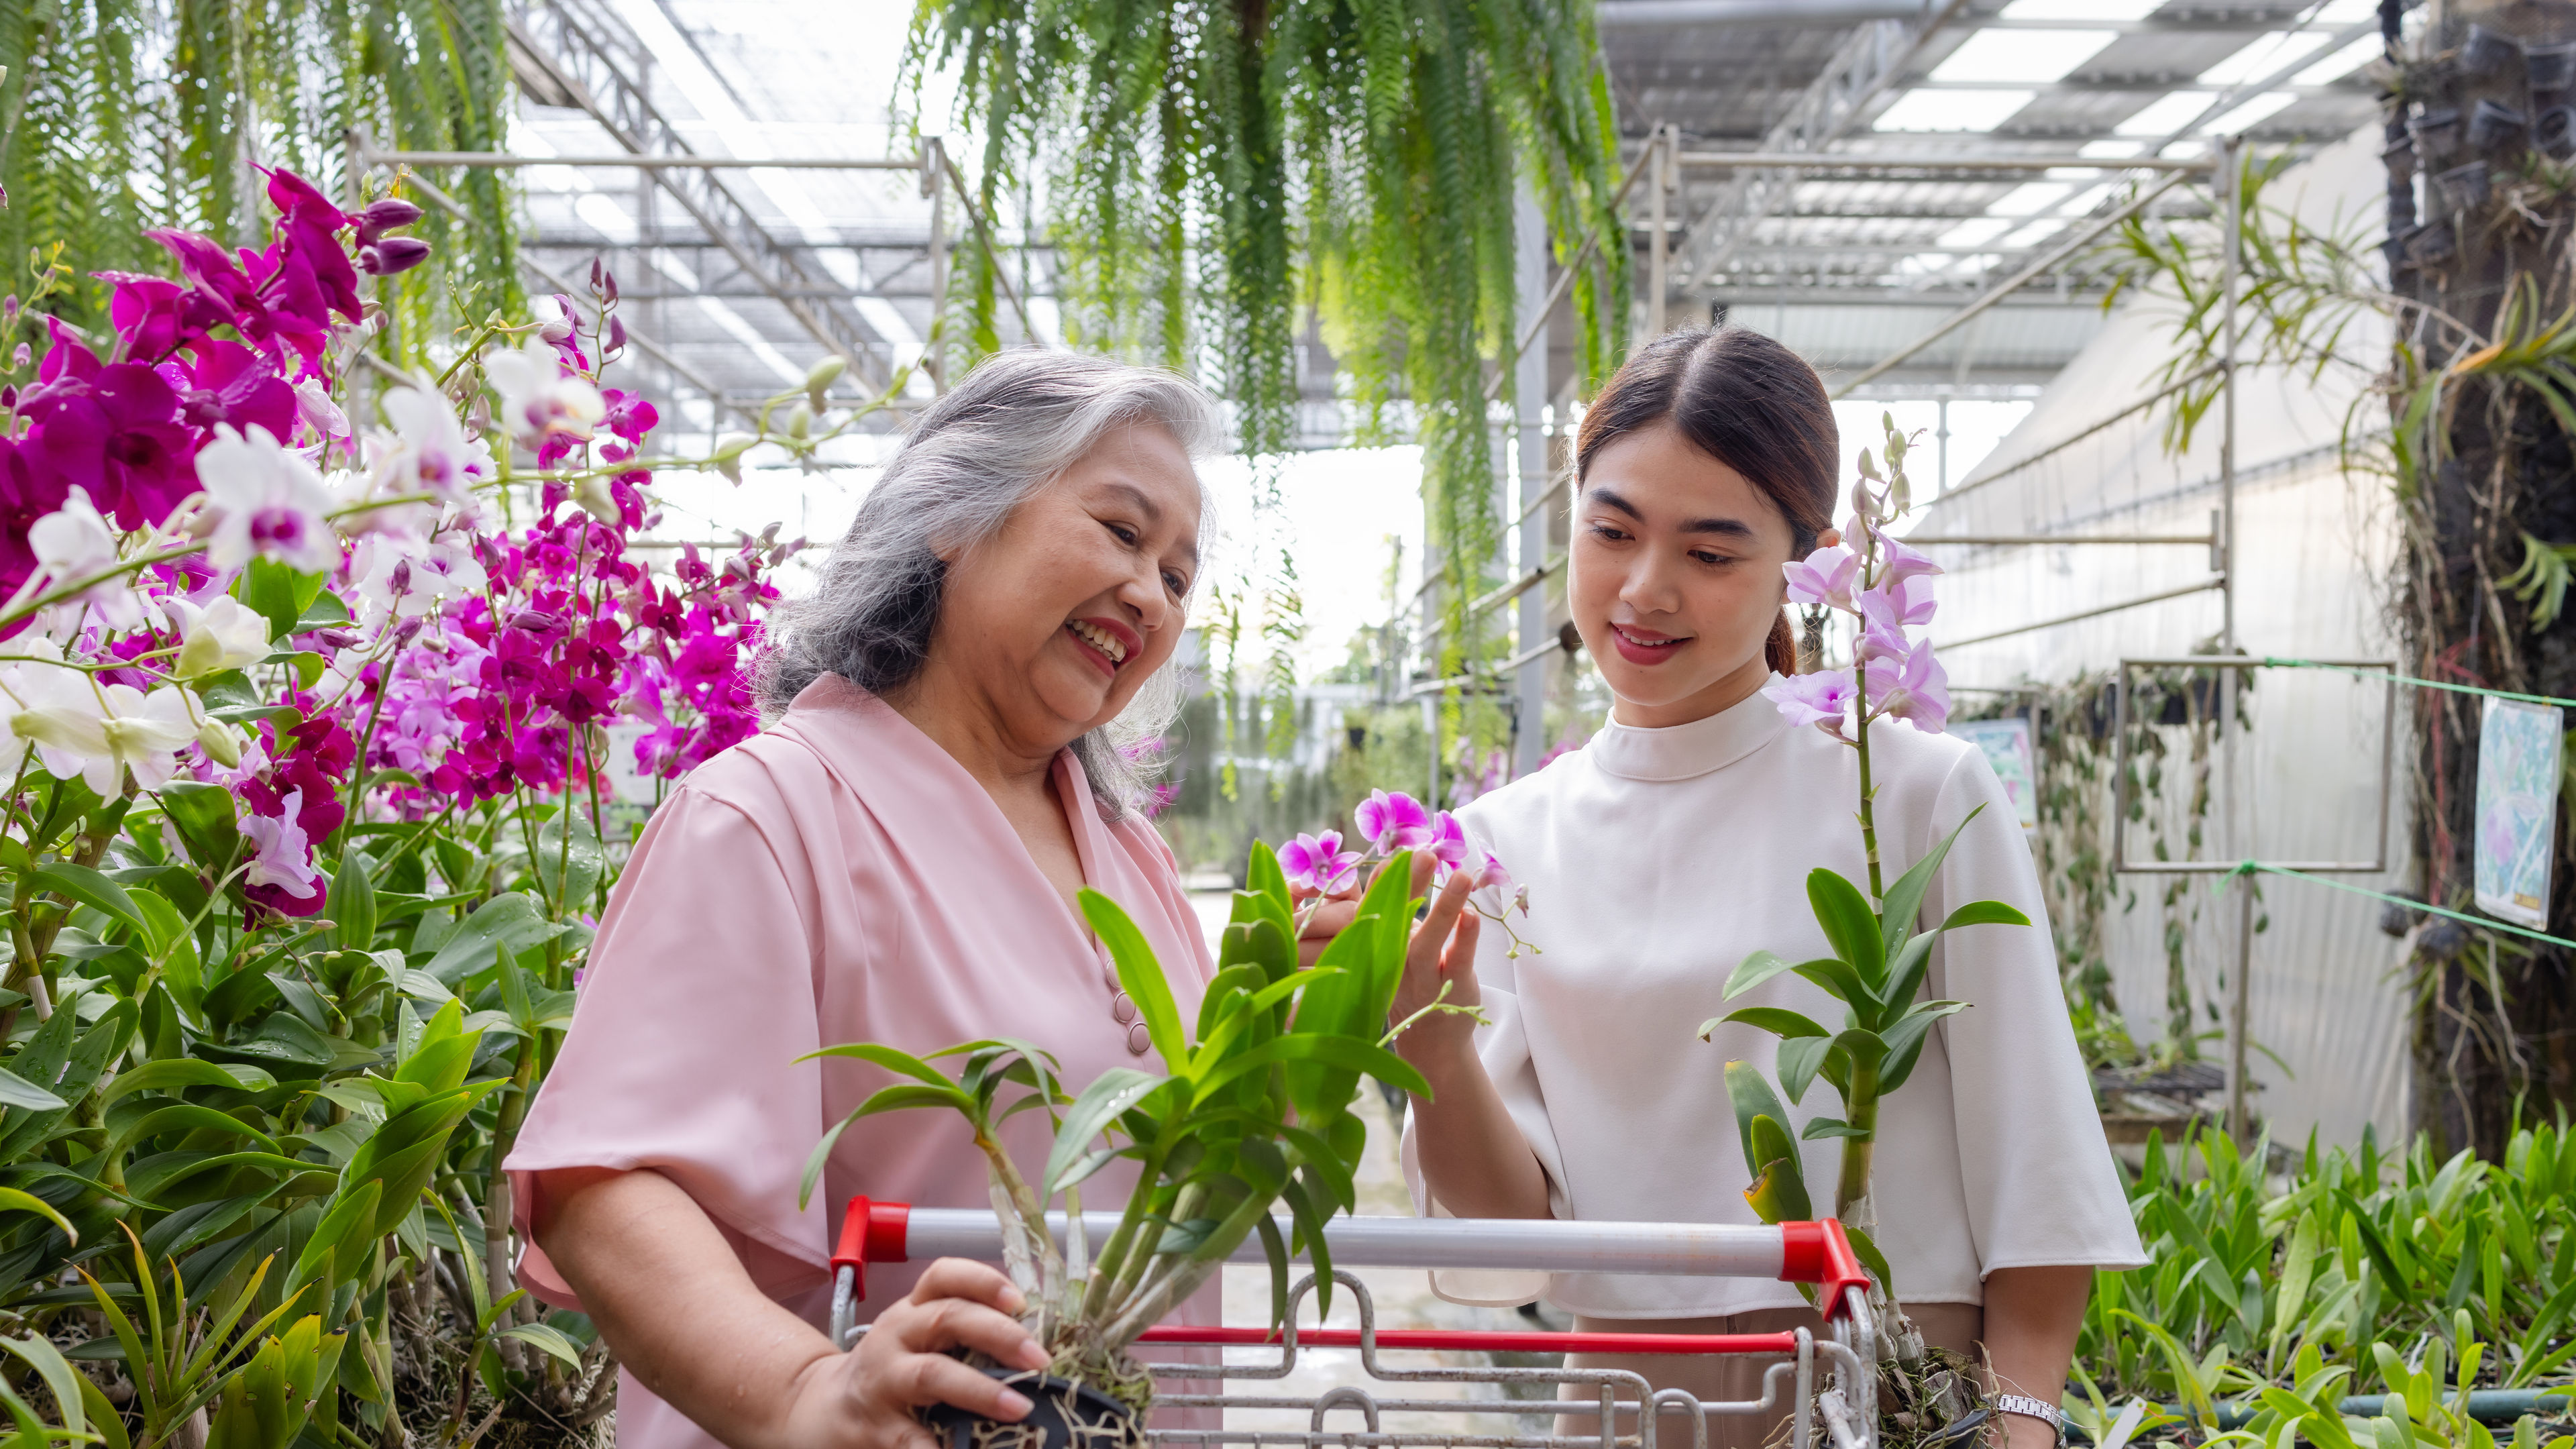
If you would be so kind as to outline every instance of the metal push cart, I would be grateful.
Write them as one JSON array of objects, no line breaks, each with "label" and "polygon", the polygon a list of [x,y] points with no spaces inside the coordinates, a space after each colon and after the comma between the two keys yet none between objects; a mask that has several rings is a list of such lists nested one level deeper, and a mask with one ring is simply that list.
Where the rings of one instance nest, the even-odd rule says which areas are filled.
[{"label": "metal push cart", "polygon": [[[1170,1377],[1251,1384],[1286,1379],[1307,1349],[1359,1349],[1359,1377],[1311,1398],[1257,1393],[1165,1394],[1156,1403],[1172,1407],[1306,1412],[1307,1429],[1152,1429],[1148,1437],[1163,1446],[1298,1446],[1302,1449],[1659,1449],[1659,1430],[1686,1429],[1689,1449],[1707,1449],[1707,1415],[1774,1415],[1788,1408],[1792,1449],[1817,1449],[1817,1419],[1834,1449],[1877,1449],[1873,1323],[1866,1276],[1837,1221],[1795,1222],[1772,1226],[1344,1217],[1326,1227],[1337,1287],[1358,1309],[1357,1329],[1299,1328],[1295,1313],[1316,1285],[1312,1272],[1294,1284],[1283,1329],[1158,1326],[1141,1336],[1138,1358],[1158,1367],[1151,1350],[1167,1346],[1271,1347],[1279,1357],[1259,1363],[1172,1364]],[[1833,1336],[1820,1342],[1805,1329],[1775,1334],[1693,1335],[1378,1328],[1369,1291],[1344,1266],[1746,1277],[1816,1284]],[[846,1349],[865,1329],[853,1323],[868,1266],[954,1257],[998,1261],[1001,1227],[991,1211],[927,1209],[857,1197],[849,1201],[836,1252],[831,1337]],[[1565,1367],[1399,1367],[1386,1357],[1442,1351],[1476,1353],[1741,1355],[1770,1358],[1759,1399],[1704,1403],[1681,1389],[1656,1390],[1634,1371]],[[1588,1433],[1509,1434],[1469,1419],[1497,1413],[1557,1416],[1557,1430],[1591,1424]],[[1388,1414],[1449,1417],[1441,1432],[1390,1432],[1380,1426]],[[1492,1386],[1491,1397],[1405,1397],[1402,1385]],[[1089,1239],[1103,1241],[1116,1229],[1116,1214],[1085,1214]],[[1258,1241],[1248,1240],[1230,1261],[1265,1264]],[[1819,1364],[1832,1375],[1828,1392],[1815,1393]],[[1506,1397],[1516,1385],[1546,1398]],[[1064,1237],[1063,1214],[1052,1214],[1055,1235]]]}]

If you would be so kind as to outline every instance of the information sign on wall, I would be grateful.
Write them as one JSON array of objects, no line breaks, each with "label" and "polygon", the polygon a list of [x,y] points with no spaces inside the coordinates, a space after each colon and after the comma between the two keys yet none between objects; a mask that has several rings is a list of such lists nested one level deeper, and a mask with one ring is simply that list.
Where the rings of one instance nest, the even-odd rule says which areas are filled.
[{"label": "information sign on wall", "polygon": [[2018,717],[1951,722],[1949,731],[1980,747],[2005,790],[2025,834],[2035,833],[2038,822],[2038,775],[2028,719]]},{"label": "information sign on wall", "polygon": [[2564,729],[2561,708],[2489,698],[2484,701],[2476,786],[2475,897],[2477,906],[2498,918],[2537,928],[2547,927],[2556,821],[2561,788]]}]

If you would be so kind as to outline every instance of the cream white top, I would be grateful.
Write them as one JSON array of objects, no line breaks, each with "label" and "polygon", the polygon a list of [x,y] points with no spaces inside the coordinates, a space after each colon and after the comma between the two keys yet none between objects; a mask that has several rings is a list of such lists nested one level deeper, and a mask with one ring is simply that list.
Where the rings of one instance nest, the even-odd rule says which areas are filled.
[{"label": "cream white top", "polygon": [[[1553,1214],[1568,1219],[1757,1223],[1741,1192],[1750,1180],[1722,1075],[1730,1058],[1755,1062],[1776,1084],[1774,1036],[1734,1024],[1699,1042],[1698,1025],[1742,1005],[1787,1006],[1836,1027],[1843,1009],[1818,987],[1785,973],[1729,1003],[1720,994],[1730,971],[1756,948],[1799,960],[1833,954],[1807,903],[1805,876],[1821,865],[1866,886],[1854,750],[1809,727],[1791,728],[1760,694],[1712,718],[1662,730],[1609,725],[1583,748],[1462,808],[1461,820],[1529,889],[1530,917],[1514,926],[1543,953],[1506,960],[1506,936],[1487,925],[1476,965],[1491,1025],[1478,1031],[1481,1058],[1547,1174]],[[1982,803],[1925,895],[1925,925],[1977,898],[2012,903],[2037,925],[1962,927],[1934,948],[1929,996],[1973,1003],[1934,1028],[1911,1078],[1881,1105],[1874,1172],[1880,1242],[1904,1301],[1981,1303],[1983,1275],[2001,1267],[2048,1265],[2140,1266],[2144,1259],[2069,1023],[2033,860],[2002,787],[1975,746],[1891,722],[1871,728],[1883,872],[1890,883]],[[1607,1319],[1706,1316],[1801,1304],[1794,1287],[1770,1281],[1558,1274],[1542,1291],[1559,1308]],[[1434,1286],[1461,1302],[1521,1302],[1542,1294],[1534,1274],[1440,1274]],[[1830,1212],[1840,1143],[1804,1142],[1805,1174],[1820,1213]],[[1791,1110],[1793,1131],[1813,1117],[1842,1115],[1836,1092],[1820,1078]],[[1409,1119],[1403,1156],[1417,1211],[1440,1214],[1421,1178]]]}]

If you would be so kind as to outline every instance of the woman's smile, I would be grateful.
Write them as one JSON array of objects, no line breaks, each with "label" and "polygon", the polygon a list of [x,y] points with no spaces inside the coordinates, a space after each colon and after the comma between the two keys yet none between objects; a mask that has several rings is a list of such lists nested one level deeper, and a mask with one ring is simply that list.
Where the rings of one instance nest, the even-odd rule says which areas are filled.
[{"label": "woman's smile", "polygon": [[1069,620],[1064,627],[1084,656],[1113,678],[1128,658],[1141,650],[1142,641],[1133,630],[1113,619],[1093,617]]},{"label": "woman's smile", "polygon": [[1622,658],[1633,664],[1649,666],[1664,663],[1678,655],[1681,646],[1690,642],[1690,636],[1673,636],[1638,625],[1614,623],[1610,626],[1616,649]]}]

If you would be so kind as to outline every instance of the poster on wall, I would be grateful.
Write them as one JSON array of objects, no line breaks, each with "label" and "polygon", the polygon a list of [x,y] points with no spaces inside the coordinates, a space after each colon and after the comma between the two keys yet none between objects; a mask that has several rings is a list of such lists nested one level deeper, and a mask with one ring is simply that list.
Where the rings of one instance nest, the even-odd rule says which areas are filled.
[{"label": "poster on wall", "polygon": [[2035,833],[2038,821],[2037,772],[2029,722],[2026,718],[2010,718],[1951,722],[1950,731],[1980,748],[2006,792],[2027,838]]},{"label": "poster on wall", "polygon": [[2564,729],[2561,708],[2489,698],[2484,701],[2478,760],[2475,809],[2475,904],[2498,918],[2537,928],[2547,927],[2557,812],[2561,790]]}]

